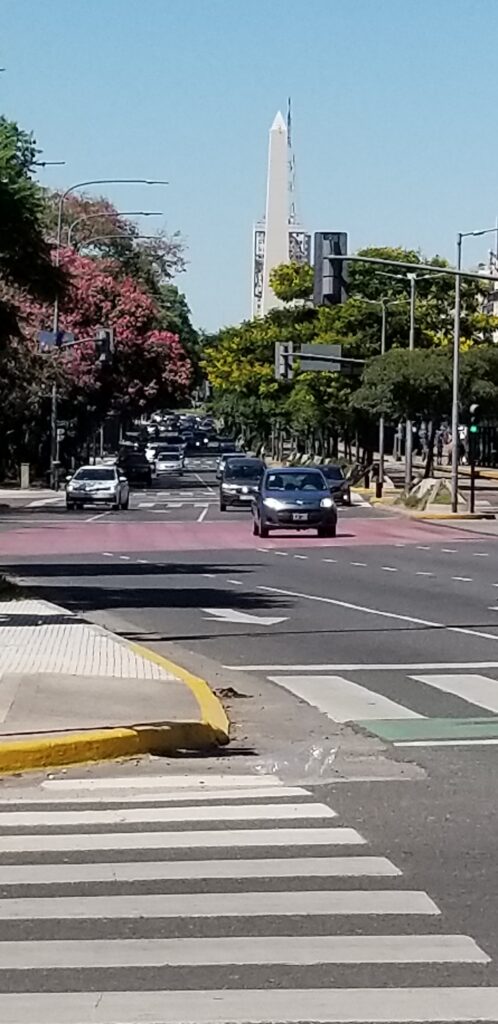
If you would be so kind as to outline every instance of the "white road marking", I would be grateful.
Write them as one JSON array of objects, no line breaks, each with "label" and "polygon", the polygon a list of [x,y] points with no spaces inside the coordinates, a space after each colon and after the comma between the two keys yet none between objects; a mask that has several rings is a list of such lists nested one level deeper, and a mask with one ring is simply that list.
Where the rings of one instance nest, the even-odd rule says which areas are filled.
[{"label": "white road marking", "polygon": [[237,623],[246,623],[255,624],[263,626],[270,626],[275,625],[287,620],[287,616],[281,617],[257,615],[228,608],[202,608],[201,611],[205,612],[209,616],[219,621]]},{"label": "white road marking", "polygon": [[303,560],[308,558],[308,556],[300,554],[295,554],[293,557],[296,559],[303,559]]},{"label": "white road marking", "polygon": [[424,891],[396,890],[322,890],[303,890],[223,893],[222,900],[219,893],[141,894],[137,895],[12,898],[0,899],[0,920],[60,920],[161,918],[246,917],[332,915],[419,915],[438,916],[441,910]]},{"label": "white road marking", "polygon": [[357,567],[367,567],[367,563],[361,562],[351,561],[353,562],[350,562],[351,565]]},{"label": "white road marking", "polygon": [[110,511],[106,509],[106,511],[100,513],[86,518],[86,522],[91,523],[89,522],[94,522],[103,518],[106,516],[110,515]]},{"label": "white road marking", "polygon": [[412,616],[372,608],[319,595],[313,595],[260,585],[256,589],[271,593],[329,604],[364,613],[425,626],[441,628],[443,630],[492,640],[496,643],[498,638],[495,634],[464,627],[450,626],[438,621],[426,620]]},{"label": "white road marking", "polygon": [[228,789],[200,790],[194,791],[178,789],[170,790],[165,789],[122,792],[117,797],[110,782],[108,789],[92,791],[78,790],[60,792],[48,790],[9,790],[9,796],[0,801],[0,810],[17,808],[21,806],[39,810],[41,806],[51,804],[75,804],[79,806],[104,804],[111,807],[116,806],[121,808],[127,804],[142,805],[152,803],[162,804],[167,803],[189,803],[218,802],[239,800],[244,801],[249,799],[271,801],[281,800],[285,798],[306,797],[311,798],[310,792],[300,787],[282,786],[277,789],[268,785],[238,788],[236,791]]},{"label": "white road marking", "polygon": [[329,558],[323,558],[322,561],[328,563],[337,563],[338,560],[337,559]]},{"label": "white road marking", "polygon": [[283,687],[324,713],[333,721],[341,723],[371,719],[419,719],[423,716],[377,693],[337,675],[293,675],[270,676],[270,680]]},{"label": "white road marking", "polygon": [[130,556],[125,555],[121,555],[118,557],[122,560],[130,560]]},{"label": "white road marking", "polygon": [[439,675],[432,675],[412,676],[413,679],[446,693],[450,693],[468,702],[498,714],[498,681],[494,679],[478,674],[449,674]]},{"label": "white road marking", "polygon": [[386,858],[368,856],[279,858],[249,860],[241,859],[151,861],[48,864],[2,865],[0,869],[0,886],[33,884],[44,885],[89,882],[121,882],[145,880],[177,880],[208,879],[342,877],[399,877],[403,873]]},{"label": "white road marking", "polygon": [[489,552],[473,552],[474,557],[489,557]]},{"label": "white road marking", "polygon": [[366,842],[355,829],[338,827],[286,828],[273,828],[205,831],[131,832],[60,834],[45,835],[41,834],[9,836],[0,835],[0,852],[26,852],[130,849],[176,849],[231,848],[276,846],[357,845]]},{"label": "white road marking", "polygon": [[189,773],[165,775],[133,775],[96,777],[46,779],[41,784],[41,789],[68,791],[80,790],[139,789],[164,789],[172,792],[188,789],[193,795],[196,789],[200,792],[222,789],[232,789],[236,791],[241,788],[254,787],[281,789],[284,784],[272,774],[268,775],[247,774],[219,774],[206,772],[202,774]]},{"label": "white road marking", "polygon": [[415,574],[418,576],[433,577],[434,573],[426,571],[417,571]]},{"label": "white road marking", "polygon": [[338,664],[334,663],[302,664],[266,664],[244,665],[222,665],[226,669],[232,671],[255,672],[287,672],[291,669],[295,671],[313,673],[319,671],[331,672],[340,671],[345,672],[384,671],[401,671],[412,670],[423,671],[443,669],[498,668],[498,661],[487,661],[485,662],[462,662],[384,663],[372,664],[354,663]]},{"label": "white road marking", "polygon": [[304,819],[323,819],[337,816],[326,804],[304,802],[299,804],[245,804],[175,807],[129,808],[106,809],[49,811],[45,809],[24,811],[4,811],[0,813],[0,828],[39,827],[45,828],[78,825],[115,825],[136,823],[169,822],[173,823],[193,821],[205,822],[224,821],[271,821]]},{"label": "white road marking", "polygon": [[473,738],[475,739],[455,740],[424,740],[396,742],[392,745],[399,747],[439,747],[490,746],[498,745],[498,738]]},{"label": "white road marking", "polygon": [[423,550],[427,551],[430,550],[430,546],[420,545],[418,545],[416,546],[417,550]]},{"label": "white road marking", "polygon": [[155,504],[155,502],[140,502],[137,507],[140,509],[147,508],[153,508]]},{"label": "white road marking", "polygon": [[137,564],[149,564],[149,563],[147,559],[137,559]]},{"label": "white road marking", "polygon": [[227,579],[227,582],[234,585],[238,586],[242,586],[243,584],[243,582],[238,580],[232,579]]},{"label": "white road marking", "polygon": [[384,571],[392,572],[396,572],[398,571],[397,568],[392,567],[388,566],[381,566],[381,570]]},{"label": "white road marking", "polygon": [[458,576],[454,576],[453,575],[452,580],[456,581],[467,582],[473,582],[472,578]]},{"label": "white road marking", "polygon": [[204,573],[201,575],[205,578],[213,579],[216,578],[216,574],[212,573]]},{"label": "white road marking", "polygon": [[102,552],[102,555],[108,557],[114,557],[114,553],[108,552]]},{"label": "white road marking", "polygon": [[23,992],[0,995],[0,1018],[4,1024],[77,1024],[90,1021],[94,1024],[136,1024],[147,1021],[161,1024],[275,1024],[360,1024],[366,1020],[371,1024],[464,1024],[497,1024],[498,987],[434,987],[392,988],[238,989],[145,991],[63,992]]},{"label": "white road marking", "polygon": [[209,508],[210,507],[206,505],[202,510],[199,515],[197,521],[198,523],[203,522],[207,514]]},{"label": "white road marking", "polygon": [[278,556],[287,557],[289,553],[284,551],[274,551],[273,553]]},{"label": "white road marking", "polygon": [[58,969],[76,969],[148,966],[194,966],[243,965],[380,964],[437,963],[489,963],[490,959],[470,937],[455,935],[429,935],[279,936],[277,944],[273,936],[255,937],[217,937],[215,942],[209,938],[131,939],[122,940],[116,939],[28,941],[0,942],[0,961],[3,969],[13,970]]},{"label": "white road marking", "polygon": [[457,553],[457,549],[442,548],[441,551],[443,553]]},{"label": "white road marking", "polygon": [[400,548],[402,548],[406,546],[406,544],[401,542],[396,542],[394,546]]}]

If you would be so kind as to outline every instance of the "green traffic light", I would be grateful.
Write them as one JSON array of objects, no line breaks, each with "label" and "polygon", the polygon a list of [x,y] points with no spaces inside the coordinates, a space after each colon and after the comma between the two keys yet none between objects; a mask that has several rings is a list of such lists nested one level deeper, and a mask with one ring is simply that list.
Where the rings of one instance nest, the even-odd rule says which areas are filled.
[{"label": "green traffic light", "polygon": [[477,434],[479,430],[479,429],[478,425],[472,424],[469,429],[470,431],[470,433]]}]

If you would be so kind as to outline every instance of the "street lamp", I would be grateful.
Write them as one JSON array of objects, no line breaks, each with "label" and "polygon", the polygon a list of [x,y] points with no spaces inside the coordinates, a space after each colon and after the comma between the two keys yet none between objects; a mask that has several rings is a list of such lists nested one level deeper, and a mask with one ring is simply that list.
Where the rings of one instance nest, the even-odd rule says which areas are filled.
[{"label": "street lamp", "polygon": [[[91,179],[75,183],[67,188],[59,197],[57,227],[55,259],[55,265],[59,267],[62,230],[62,221],[64,201],[75,190],[92,185],[115,184],[169,185],[167,181],[159,179],[135,179],[116,178],[114,179]],[[58,483],[57,450],[57,387],[55,382],[52,387],[51,404],[51,485],[57,487]],[[57,335],[59,324],[59,294],[57,289],[54,304],[53,327],[54,334]]]},{"label": "street lamp", "polygon": [[147,211],[139,210],[137,211],[121,211],[105,212],[82,215],[71,222],[68,229],[67,244],[70,248],[72,239],[72,234],[77,225],[87,220],[110,218],[116,217],[116,212],[118,217],[131,216],[142,216],[146,217],[153,216],[162,216],[162,211]]},{"label": "street lamp", "polygon": [[453,346],[453,372],[451,433],[452,441],[451,480],[451,494],[452,512],[456,513],[458,509],[459,443],[459,375],[460,353],[461,305],[462,249],[462,242],[465,237],[477,237],[492,233],[497,235],[497,225],[491,228],[457,233],[456,245],[457,251],[455,289],[454,327]]},{"label": "street lamp", "polygon": [[76,248],[79,249],[85,246],[91,246],[94,242],[104,240],[119,240],[128,239],[132,241],[144,239],[157,239],[158,235],[138,234],[128,233],[122,232],[122,233],[111,235],[98,235],[82,241],[76,244]]},{"label": "street lamp", "polygon": [[[363,299],[362,301],[378,305],[381,307],[381,326],[380,355],[384,355],[386,351],[386,319],[387,309],[389,306],[405,302],[407,299],[390,299],[389,296],[382,296],[377,300]],[[376,498],[382,497],[384,481],[385,443],[385,419],[383,413],[379,420],[378,446],[379,450],[379,467],[376,488]],[[385,276],[401,277],[404,275],[386,275]]]}]

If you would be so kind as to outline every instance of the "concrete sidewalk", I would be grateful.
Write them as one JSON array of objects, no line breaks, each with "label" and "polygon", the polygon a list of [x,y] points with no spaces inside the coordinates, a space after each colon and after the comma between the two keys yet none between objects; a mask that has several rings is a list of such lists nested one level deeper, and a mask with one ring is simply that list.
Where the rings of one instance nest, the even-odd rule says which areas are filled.
[{"label": "concrete sidewalk", "polygon": [[150,752],[174,753],[180,750],[205,749],[228,742],[228,723],[223,708],[205,681],[194,676],[146,648],[125,642],[119,637],[51,603],[32,599],[0,601],[0,773]]}]

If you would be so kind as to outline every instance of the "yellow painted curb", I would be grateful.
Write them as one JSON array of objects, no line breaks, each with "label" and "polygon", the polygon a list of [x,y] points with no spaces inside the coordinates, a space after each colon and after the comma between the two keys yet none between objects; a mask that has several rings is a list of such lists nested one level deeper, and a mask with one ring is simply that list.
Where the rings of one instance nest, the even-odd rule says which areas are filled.
[{"label": "yellow painted curb", "polygon": [[491,513],[474,513],[458,512],[454,513],[450,512],[444,513],[424,512],[426,511],[416,512],[411,512],[408,510],[407,514],[413,518],[420,519],[447,520],[488,520],[495,519],[495,515]]},{"label": "yellow painted curb", "polygon": [[142,657],[164,668],[170,673],[181,679],[192,692],[199,706],[201,714],[201,725],[209,728],[216,742],[222,745],[229,743],[229,721],[222,704],[213,692],[206,681],[159,654],[141,645],[129,642],[128,646]]},{"label": "yellow painted curb", "polygon": [[62,734],[34,735],[29,739],[14,738],[0,742],[0,774],[4,774],[133,756],[149,753],[154,754],[175,754],[183,750],[208,750],[214,746],[224,745],[229,742],[229,721],[222,705],[205,680],[196,676],[160,655],[140,645],[128,643],[129,647],[142,657],[159,665],[182,680],[192,692],[199,706],[201,717],[200,721],[163,722],[156,725],[147,724]]}]

